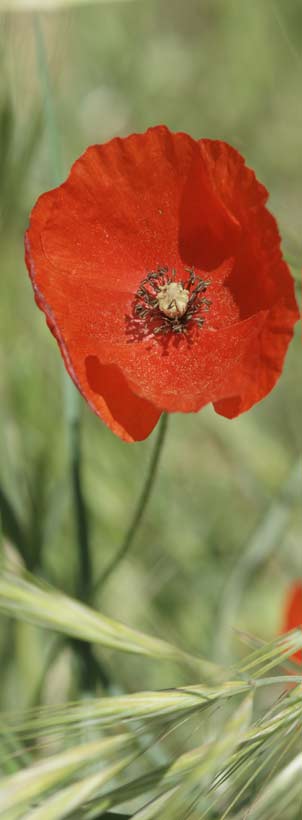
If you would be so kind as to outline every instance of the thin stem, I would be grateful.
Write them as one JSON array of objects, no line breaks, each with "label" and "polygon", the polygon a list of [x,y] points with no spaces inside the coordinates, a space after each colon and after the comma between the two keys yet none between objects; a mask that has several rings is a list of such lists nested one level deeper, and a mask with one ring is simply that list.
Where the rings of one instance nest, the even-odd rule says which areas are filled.
[{"label": "thin stem", "polygon": [[92,570],[89,539],[89,523],[86,506],[84,500],[82,489],[82,475],[81,477],[82,468],[80,430],[80,423],[78,418],[75,418],[69,422],[71,475],[72,484],[75,520],[79,553],[80,571],[78,582],[78,594],[80,599],[88,602],[90,594],[92,581]]},{"label": "thin stem", "polygon": [[155,444],[146,478],[131,522],[119,549],[96,583],[94,591],[99,590],[104,586],[110,576],[125,557],[132,545],[142,518],[149,500],[153,486],[167,430],[168,417],[166,413],[163,413],[160,420],[158,434]]},{"label": "thin stem", "polygon": [[101,684],[102,688],[110,694],[111,680],[104,666],[94,654],[91,644],[85,641],[70,639],[70,645],[74,650],[79,671],[79,676],[83,683],[84,689],[88,692],[94,692],[96,688],[97,684]]}]

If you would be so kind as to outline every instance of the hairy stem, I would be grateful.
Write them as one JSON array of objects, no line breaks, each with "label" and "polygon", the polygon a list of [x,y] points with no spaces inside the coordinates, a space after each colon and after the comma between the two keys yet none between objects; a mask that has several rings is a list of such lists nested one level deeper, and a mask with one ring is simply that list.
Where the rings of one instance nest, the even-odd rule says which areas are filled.
[{"label": "hairy stem", "polygon": [[158,433],[145,481],[132,519],[120,547],[115,555],[96,583],[95,590],[100,590],[108,580],[108,579],[128,553],[134,541],[136,534],[150,497],[157,471],[160,457],[166,435],[168,418],[167,414],[163,413],[160,419]]}]

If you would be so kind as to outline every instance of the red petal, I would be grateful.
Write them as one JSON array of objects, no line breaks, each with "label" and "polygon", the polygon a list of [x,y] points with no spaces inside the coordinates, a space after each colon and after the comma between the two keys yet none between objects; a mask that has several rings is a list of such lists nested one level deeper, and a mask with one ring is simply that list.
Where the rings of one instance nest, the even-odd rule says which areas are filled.
[{"label": "red petal", "polygon": [[[112,429],[127,440],[142,438],[152,429],[162,411],[193,411],[213,400],[218,411],[232,416],[252,405],[270,390],[279,375],[297,314],[292,284],[287,267],[281,258],[276,222],[264,208],[266,192],[236,151],[223,143],[205,140],[198,143],[185,134],[172,134],[161,125],[147,132],[91,148],[75,164],[66,183],[40,198],[33,212],[27,239],[27,260],[38,301],[60,346],[69,372],[86,399]],[[131,338],[127,317],[133,318],[133,296],[146,273],[159,265],[174,267],[181,273],[187,263],[210,273],[209,297],[213,303],[204,329],[190,331],[187,338],[162,339],[153,335],[148,339]]]},{"label": "red petal", "polygon": [[[292,585],[286,598],[284,618],[281,632],[287,632],[291,630],[302,626],[302,583],[299,582]],[[302,663],[302,652],[301,650],[293,655],[293,658]]]},{"label": "red petal", "polygon": [[[232,393],[236,370],[247,349],[254,341],[265,318],[265,312],[238,324],[227,324],[228,311],[232,317],[233,304],[228,305],[226,299],[224,307],[226,326],[219,329],[213,327],[211,318],[210,329],[197,330],[190,334],[189,339],[172,337],[169,341],[153,335],[144,340],[129,336],[125,316],[131,316],[133,309],[133,294],[104,290],[94,283],[90,284],[88,302],[85,279],[75,279],[72,291],[72,303],[68,302],[64,281],[56,271],[52,270],[49,263],[43,270],[51,283],[52,306],[55,304],[55,319],[39,293],[38,302],[50,319],[51,328],[59,342],[70,374],[83,394],[112,428],[113,422],[105,419],[101,395],[107,402],[112,396],[110,365],[114,365],[113,370],[116,381],[118,368],[128,384],[129,397],[119,390],[115,390],[116,402],[110,408],[114,417],[120,419],[122,410],[116,415],[119,400],[130,424],[134,407],[127,408],[131,391],[152,405],[152,419],[157,417],[155,407],[161,410],[190,412],[195,411],[215,398]],[[217,271],[217,280],[222,282],[224,273]],[[108,377],[101,384],[101,372]],[[227,262],[226,273],[231,269]]]},{"label": "red petal", "polygon": [[245,318],[261,310],[267,310],[266,320],[255,343],[246,353],[237,372],[237,389],[233,397],[214,403],[215,410],[222,415],[233,417],[247,410],[268,393],[274,386],[282,371],[285,355],[293,333],[293,326],[299,317],[291,274],[282,257],[280,246],[280,238],[276,221],[265,207],[268,194],[264,186],[258,182],[253,171],[247,168],[242,157],[229,145],[216,141],[203,140],[201,144],[203,156],[217,194],[240,225],[241,233],[238,241],[234,265],[228,284],[239,307],[241,317]]},{"label": "red petal", "polygon": [[231,398],[214,403],[215,411],[229,418],[233,418],[246,411],[270,392],[278,379],[282,371],[286,351],[293,334],[293,322],[298,318],[295,311],[289,307],[281,299],[267,314],[261,329],[252,346],[247,349],[242,359],[236,375],[237,384],[234,394]]},{"label": "red petal", "polygon": [[[33,285],[38,306],[44,311],[50,329],[57,340],[67,369],[74,382],[91,407],[116,434],[126,441],[130,442],[144,439],[151,433],[162,413],[147,401],[133,394],[118,366],[107,366],[103,371],[100,365],[92,367],[91,361],[87,368],[87,378],[81,347],[77,348],[77,338],[72,329],[81,328],[81,315],[76,316],[65,289],[60,281],[56,281],[56,272],[45,257],[41,242],[41,231],[51,205],[51,197],[46,193],[39,201],[32,215],[30,230],[26,238],[26,259]],[[83,305],[81,301],[78,306],[83,311],[82,318],[89,322],[89,305]],[[43,288],[44,277],[46,285],[45,289],[52,306],[49,305],[40,287],[40,281]],[[76,288],[73,296],[77,299]],[[61,313],[62,321],[57,319]],[[87,324],[83,321],[84,329]],[[34,247],[34,259],[32,253]]]},{"label": "red petal", "polygon": [[202,270],[212,270],[219,267],[224,260],[235,255],[237,249],[241,231],[239,222],[222,201],[218,195],[201,152],[199,142],[198,146],[199,150],[193,155],[190,169],[185,185],[181,202],[179,224],[179,249],[181,257],[186,264],[192,265]]},{"label": "red petal", "polygon": [[236,376],[236,367],[244,356],[246,351],[253,343],[265,318],[264,313],[238,324],[216,331],[203,329],[201,333],[197,330],[191,334],[190,340],[182,338],[171,339],[165,348],[165,341],[158,338],[145,341],[111,343],[109,352],[100,340],[98,353],[100,361],[106,361],[107,357],[122,369],[132,390],[138,395],[143,396],[155,405],[169,412],[191,412],[196,411],[216,397],[234,394],[233,380]]},{"label": "red petal", "polygon": [[146,272],[161,264],[173,264],[178,253],[178,228],[180,203],[184,184],[197,146],[190,137],[184,134],[172,135],[164,126],[148,130],[145,135],[133,135],[125,139],[114,139],[106,144],[89,148],[74,165],[67,181],[58,189],[47,194],[53,202],[43,230],[43,245],[46,256],[56,268],[64,271],[66,287],[72,284],[76,276],[85,277],[88,286],[93,281],[112,289],[125,289],[125,283],[134,293]]}]

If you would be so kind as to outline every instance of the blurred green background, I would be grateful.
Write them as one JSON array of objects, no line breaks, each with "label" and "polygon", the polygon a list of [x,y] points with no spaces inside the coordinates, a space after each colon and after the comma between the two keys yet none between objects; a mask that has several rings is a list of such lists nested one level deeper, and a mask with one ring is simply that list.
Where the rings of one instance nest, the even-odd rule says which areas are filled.
[{"label": "blurred green background", "polygon": [[[139,0],[135,2],[93,4],[40,16],[47,45],[65,170],[88,145],[162,122],[198,137],[223,138],[239,149],[271,192],[270,207],[278,218],[285,252],[297,279],[301,258],[301,107],[302,11],[300,0],[285,2],[225,0]],[[302,392],[299,330],[289,352],[283,376],[273,393],[249,413],[234,421],[223,420],[209,407],[197,415],[171,415],[159,473],[149,505],[131,552],[93,602],[105,613],[128,624],[173,641],[188,650],[221,660],[237,657],[247,649],[234,628],[269,640],[281,629],[284,595],[292,579],[302,576],[299,456],[301,449]],[[18,560],[18,543],[26,547],[30,569],[71,594],[76,594],[79,565],[72,511],[63,394],[63,368],[57,347],[36,307],[23,260],[23,234],[30,210],[39,193],[54,186],[49,144],[44,122],[41,82],[37,68],[32,14],[2,14],[0,21],[1,45],[0,69],[1,279],[1,349],[0,353],[1,487],[5,523],[4,552],[12,560]],[[96,578],[118,548],[133,512],[157,433],[145,442],[127,446],[118,439],[82,404],[83,484],[89,512],[94,573]],[[0,625],[1,709],[33,704],[54,637],[24,624],[2,620]],[[129,690],[178,684],[177,669],[108,654],[103,660],[113,687]],[[41,687],[41,700],[57,701],[77,695],[77,685],[69,648],[56,657]]]}]

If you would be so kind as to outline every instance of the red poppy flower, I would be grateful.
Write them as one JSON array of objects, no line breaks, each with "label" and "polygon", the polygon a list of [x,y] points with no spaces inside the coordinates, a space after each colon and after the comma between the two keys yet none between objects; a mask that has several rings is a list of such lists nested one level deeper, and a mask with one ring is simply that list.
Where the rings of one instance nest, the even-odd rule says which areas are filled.
[{"label": "red poppy flower", "polygon": [[[281,631],[285,633],[293,629],[300,627],[302,628],[302,582],[297,582],[291,586],[286,598],[283,623]],[[302,650],[300,650],[292,656],[292,660],[296,660],[297,662],[302,663]]]},{"label": "red poppy flower", "polygon": [[165,126],[159,126],[123,139],[116,138],[104,145],[90,147],[73,167],[65,184],[41,196],[33,210],[26,238],[26,259],[38,305],[45,313],[49,327],[58,341],[68,372],[92,408],[117,435],[128,441],[141,440],[150,433],[162,412],[193,412],[213,401],[216,412],[231,418],[250,408],[271,390],[282,371],[283,361],[298,314],[291,277],[280,250],[280,240],[275,219],[264,206],[268,195],[237,151],[224,142],[206,139],[198,141],[183,133],[172,134]]}]

